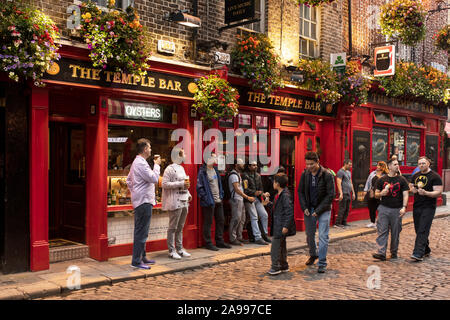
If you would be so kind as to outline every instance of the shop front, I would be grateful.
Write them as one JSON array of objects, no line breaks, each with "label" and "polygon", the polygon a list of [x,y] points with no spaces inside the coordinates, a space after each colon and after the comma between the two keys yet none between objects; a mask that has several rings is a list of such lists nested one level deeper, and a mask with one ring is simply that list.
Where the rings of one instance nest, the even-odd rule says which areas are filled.
[{"label": "shop front", "polygon": [[[397,155],[402,175],[409,179],[413,171],[417,167],[418,157],[425,155],[432,160],[432,169],[442,176],[443,160],[442,141],[440,131],[441,123],[447,119],[447,108],[406,100],[389,98],[381,94],[371,93],[367,104],[355,109],[351,121],[351,145],[353,158],[353,182],[357,197],[352,206],[352,210],[349,215],[349,221],[367,219],[367,204],[364,200],[364,186],[369,173],[376,169],[378,161],[386,161],[394,155]],[[438,205],[442,204],[442,199],[438,198]],[[410,205],[414,198],[410,197]]]},{"label": "shop front", "polygon": [[[32,88],[31,96],[30,151],[30,270],[35,271],[48,269],[54,252],[65,247],[85,248],[89,257],[102,261],[118,256],[131,255],[133,238],[134,219],[129,190],[125,183],[129,168],[136,155],[135,146],[137,139],[144,137],[151,139],[152,155],[160,155],[163,160],[160,181],[166,166],[170,164],[170,151],[179,141],[171,141],[172,132],[179,127],[193,132],[194,118],[190,116],[190,107],[195,87],[194,80],[209,71],[186,66],[174,65],[162,62],[153,62],[147,75],[141,77],[92,68],[86,52],[72,47],[63,47],[60,51],[63,58],[51,68],[45,76],[45,88]],[[156,189],[157,204],[154,208],[147,246],[148,251],[165,249],[168,224],[168,214],[162,211],[160,202],[161,188],[160,183]],[[185,244],[186,248],[198,247],[197,199],[194,197],[184,231]],[[197,165],[185,164],[186,175],[196,177]],[[185,149],[191,149],[192,140],[183,140]],[[190,193],[195,194],[195,185],[191,185]],[[74,258],[69,255],[66,259]]]}]

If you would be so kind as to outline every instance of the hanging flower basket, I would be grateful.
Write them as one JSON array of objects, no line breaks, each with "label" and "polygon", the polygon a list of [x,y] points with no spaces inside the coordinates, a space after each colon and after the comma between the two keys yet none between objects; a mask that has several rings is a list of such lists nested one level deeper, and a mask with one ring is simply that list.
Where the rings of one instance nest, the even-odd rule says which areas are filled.
[{"label": "hanging flower basket", "polygon": [[371,85],[371,81],[363,76],[363,75],[359,69],[358,63],[354,61],[349,61],[346,66],[345,73],[341,75],[337,73],[338,87],[338,91],[342,97],[342,102],[356,106],[366,103],[368,99],[368,93],[370,89]]},{"label": "hanging flower basket", "polygon": [[315,6],[313,7],[319,6],[323,4],[328,4],[333,2],[336,0],[297,0],[295,1],[299,4],[298,5],[304,4],[308,6]]},{"label": "hanging flower basket", "polygon": [[323,62],[319,59],[301,59],[298,66],[299,70],[303,74],[304,80],[303,84],[301,85],[304,89],[316,92],[316,98],[321,100],[326,103],[333,104],[337,103],[342,97],[338,91],[337,78],[329,63]]},{"label": "hanging flower basket", "polygon": [[238,37],[238,41],[232,51],[232,55],[235,69],[248,79],[249,79],[249,83],[254,90],[262,90],[266,96],[270,95],[273,91],[282,86],[281,81],[279,58],[273,50],[273,46],[267,36],[263,34],[258,34],[254,35],[249,35]]},{"label": "hanging flower basket", "polygon": [[136,12],[132,7],[128,7],[125,12],[116,10],[115,6],[115,0],[108,0],[108,12],[102,12],[92,1],[80,3],[81,14],[81,27],[80,32],[88,46],[93,66],[116,71],[139,75],[145,75],[149,66],[147,62],[151,53],[146,49],[143,27],[139,21],[139,17]]},{"label": "hanging flower basket", "polygon": [[433,104],[443,103],[447,104],[448,100],[448,96],[446,96],[446,89],[450,87],[450,81],[446,74],[439,71],[429,66],[420,67],[411,62],[399,62],[396,66],[395,76],[380,77],[379,82],[379,88],[386,93],[387,96],[394,97],[399,97],[421,99]]},{"label": "hanging flower basket", "polygon": [[210,76],[203,77],[196,81],[198,89],[195,94],[193,107],[198,113],[202,121],[204,121],[208,124],[215,120],[228,120],[238,115],[238,102],[239,96],[237,90],[234,88],[225,80],[216,75],[208,75]]},{"label": "hanging flower basket", "polygon": [[438,50],[442,50],[448,52],[446,53],[450,54],[450,25],[447,25],[442,29],[434,36],[433,37],[435,40],[435,45]]},{"label": "hanging flower basket", "polygon": [[385,4],[381,7],[380,24],[382,34],[389,36],[391,38],[396,37],[403,43],[407,45],[413,46],[425,38],[425,34],[426,30],[425,27],[426,11],[420,1],[406,0],[395,0]]},{"label": "hanging flower basket", "polygon": [[18,81],[21,79],[33,79],[36,86],[43,86],[41,79],[44,73],[51,65],[54,61],[59,60],[60,56],[57,52],[59,45],[55,43],[59,36],[59,30],[50,18],[40,11],[25,6],[19,2],[0,0],[0,70],[6,72],[11,79]]}]

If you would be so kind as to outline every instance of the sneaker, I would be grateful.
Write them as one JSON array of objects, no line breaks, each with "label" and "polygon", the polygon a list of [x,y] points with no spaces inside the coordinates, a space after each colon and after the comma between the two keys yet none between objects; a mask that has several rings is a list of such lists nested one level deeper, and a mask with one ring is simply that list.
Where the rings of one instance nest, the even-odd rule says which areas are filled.
[{"label": "sneaker", "polygon": [[174,251],[169,253],[169,257],[174,259],[179,260],[181,259],[181,256],[176,252]]},{"label": "sneaker", "polygon": [[338,224],[336,224],[332,227],[337,228],[342,228],[340,229],[344,228],[344,225]]},{"label": "sneaker", "polygon": [[307,265],[313,265],[316,259],[318,259],[318,256],[310,256],[306,263],[304,264]]},{"label": "sneaker", "polygon": [[386,256],[385,256],[381,254],[376,253],[376,254],[371,255],[374,257],[372,258],[378,259],[382,261],[386,261]]},{"label": "sneaker", "polygon": [[206,249],[213,251],[219,251],[219,249],[215,246],[211,244],[212,245],[206,245],[205,248]]},{"label": "sneaker", "polygon": [[192,255],[190,254],[183,248],[184,249],[179,250],[178,253],[181,257],[189,257]]},{"label": "sneaker", "polygon": [[376,228],[376,225],[374,223],[370,223],[365,227],[370,228]]},{"label": "sneaker", "polygon": [[416,256],[413,254],[412,256],[411,254],[411,259],[412,259],[418,262],[421,261],[423,261],[423,257],[420,257]]},{"label": "sneaker", "polygon": [[156,262],[155,260],[151,260],[144,257],[142,260],[143,263],[146,264],[155,264]]},{"label": "sneaker", "polygon": [[429,253],[425,253],[424,256],[425,257],[430,257],[431,253],[432,252],[427,252]]},{"label": "sneaker", "polygon": [[243,243],[237,240],[233,240],[235,241],[230,242],[230,244],[238,246],[243,246]]},{"label": "sneaker", "polygon": [[142,269],[147,270],[151,269],[151,267],[143,263],[138,264],[140,265],[133,265],[132,263],[131,267],[137,269]]},{"label": "sneaker", "polygon": [[271,268],[267,273],[270,275],[277,275],[281,273],[283,271],[274,269]]},{"label": "sneaker", "polygon": [[289,267],[285,267],[287,268],[283,268],[280,270],[282,273],[286,273],[289,272]]},{"label": "sneaker", "polygon": [[326,267],[324,266],[319,266],[318,269],[318,273],[325,273],[326,271]]},{"label": "sneaker", "polygon": [[390,259],[391,260],[397,260],[398,259],[398,255],[396,254],[391,254]]},{"label": "sneaker", "polygon": [[[244,244],[248,244],[250,241],[251,240],[243,239],[238,239],[236,240]],[[254,243],[254,240],[253,241]]]},{"label": "sneaker", "polygon": [[350,225],[346,223],[345,223],[341,225],[344,227],[347,228],[351,227],[350,226]]},{"label": "sneaker", "polygon": [[221,243],[216,243],[216,247],[221,248],[226,248],[228,249],[233,248],[228,244],[223,242]]},{"label": "sneaker", "polygon": [[263,240],[268,243],[269,243],[273,242],[266,236],[268,235],[263,234],[265,235],[262,235]]},{"label": "sneaker", "polygon": [[262,245],[268,245],[268,243],[261,239],[260,239],[256,241],[255,240],[255,244]]}]

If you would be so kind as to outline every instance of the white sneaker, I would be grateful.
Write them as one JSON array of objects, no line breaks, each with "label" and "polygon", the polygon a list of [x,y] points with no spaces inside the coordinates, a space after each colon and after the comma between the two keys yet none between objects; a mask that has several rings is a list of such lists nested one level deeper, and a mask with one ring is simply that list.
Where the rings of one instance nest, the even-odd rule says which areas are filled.
[{"label": "white sneaker", "polygon": [[372,223],[369,223],[367,226],[367,228],[376,228],[376,224]]},{"label": "white sneaker", "polygon": [[174,259],[179,260],[181,259],[181,256],[175,251],[169,253],[169,257]]},{"label": "white sneaker", "polygon": [[189,257],[192,255],[190,254],[183,248],[184,249],[182,249],[179,251],[178,252],[179,255],[183,257]]}]

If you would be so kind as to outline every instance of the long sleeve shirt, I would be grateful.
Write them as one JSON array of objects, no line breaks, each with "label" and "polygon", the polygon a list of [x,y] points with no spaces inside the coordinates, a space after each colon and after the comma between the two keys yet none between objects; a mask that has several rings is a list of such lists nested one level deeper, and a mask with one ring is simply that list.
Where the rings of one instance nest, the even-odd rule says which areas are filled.
[{"label": "long sleeve shirt", "polygon": [[155,195],[155,186],[158,182],[160,174],[160,166],[157,164],[154,165],[153,171],[146,160],[142,156],[138,155],[133,162],[129,174],[127,178],[127,184],[129,189],[131,193],[131,197],[133,208],[136,208],[144,203],[149,203],[156,206]]},{"label": "long sleeve shirt", "polygon": [[173,211],[190,205],[188,200],[191,196],[190,191],[184,188],[184,183],[186,175],[184,168],[180,164],[173,163],[165,169],[162,181],[162,210],[167,211]]},{"label": "long sleeve shirt", "polygon": [[373,178],[376,174],[376,170],[372,172],[371,172],[369,176],[366,181],[365,187],[364,188],[364,192],[368,192],[372,187],[372,180]]}]

